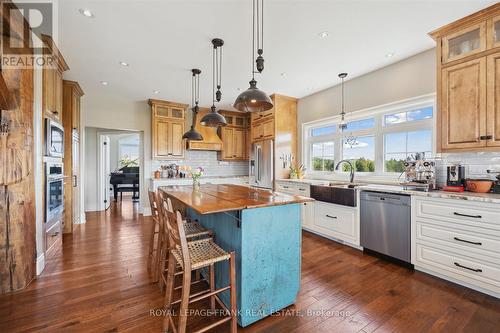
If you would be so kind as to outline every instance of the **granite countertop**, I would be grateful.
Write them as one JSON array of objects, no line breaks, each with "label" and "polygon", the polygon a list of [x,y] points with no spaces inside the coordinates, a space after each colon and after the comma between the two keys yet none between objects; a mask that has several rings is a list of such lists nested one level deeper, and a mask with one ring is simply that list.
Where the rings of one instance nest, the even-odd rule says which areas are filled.
[{"label": "granite countertop", "polygon": [[301,203],[315,200],[306,197],[275,192],[268,190],[253,188],[245,186],[226,184],[219,185],[211,184],[203,184],[197,189],[190,185],[173,185],[160,187],[159,190],[164,192],[171,197],[201,214],[206,214],[247,209]]},{"label": "granite countertop", "polygon": [[[400,184],[367,184],[362,181],[360,182],[366,184],[356,187],[359,190],[374,191],[390,193],[395,193],[418,196],[436,198],[446,198],[479,202],[492,203],[500,203],[500,194],[488,193],[462,192],[447,192],[440,190],[431,191],[427,192],[408,189],[404,189]],[[283,181],[315,185],[327,185],[331,182],[340,183],[339,181],[335,180],[298,179],[279,179],[279,181]],[[348,184],[348,181],[343,183]]]},{"label": "granite countertop", "polygon": [[500,203],[500,194],[488,193],[462,192],[447,192],[440,190],[430,191],[428,192],[412,190],[405,190],[402,186],[396,185],[388,185],[370,184],[357,187],[360,190],[376,191],[383,192],[396,193],[419,196],[435,198],[444,198],[455,199],[479,202],[492,203]]},{"label": "granite countertop", "polygon": [[[248,176],[206,176],[202,177],[202,180],[213,179],[248,179]],[[152,177],[150,180],[155,181],[182,181],[186,180],[192,181],[191,177],[182,178],[178,177],[172,178],[157,178]]]}]

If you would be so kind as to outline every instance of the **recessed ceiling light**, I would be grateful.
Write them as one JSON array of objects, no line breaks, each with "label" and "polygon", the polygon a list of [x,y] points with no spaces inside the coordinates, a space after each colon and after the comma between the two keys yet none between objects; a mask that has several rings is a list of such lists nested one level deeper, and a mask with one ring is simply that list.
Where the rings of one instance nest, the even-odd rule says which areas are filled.
[{"label": "recessed ceiling light", "polygon": [[328,31],[325,31],[321,32],[318,34],[320,38],[325,38],[329,36],[329,32]]},{"label": "recessed ceiling light", "polygon": [[120,65],[124,67],[128,67],[129,65],[129,63],[122,61],[121,60]]},{"label": "recessed ceiling light", "polygon": [[155,94],[159,94],[161,92],[158,90],[153,90],[154,95]]},{"label": "recessed ceiling light", "polygon": [[282,72],[280,75],[282,76],[280,77],[286,77],[287,75],[287,73],[286,72]]},{"label": "recessed ceiling light", "polygon": [[92,18],[94,17],[94,15],[91,11],[87,9],[81,9],[83,8],[79,9],[79,12],[83,15],[87,17]]},{"label": "recessed ceiling light", "polygon": [[237,89],[238,91],[242,91],[242,88],[238,87]]},{"label": "recessed ceiling light", "polygon": [[390,52],[385,55],[386,58],[390,58],[394,56],[394,53],[392,52]]},{"label": "recessed ceiling light", "polygon": [[108,82],[106,81],[100,81],[101,85],[106,86],[108,85]]}]

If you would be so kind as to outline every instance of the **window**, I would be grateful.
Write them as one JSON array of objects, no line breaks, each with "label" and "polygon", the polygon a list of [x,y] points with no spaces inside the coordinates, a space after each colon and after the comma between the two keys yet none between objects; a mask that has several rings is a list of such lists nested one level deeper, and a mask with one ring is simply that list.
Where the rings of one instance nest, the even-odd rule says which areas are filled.
[{"label": "window", "polygon": [[313,128],[311,131],[311,136],[314,137],[332,134],[335,133],[336,129],[336,126],[324,126],[326,127]]},{"label": "window", "polygon": [[326,142],[320,142],[312,144],[312,169],[315,171],[334,171],[335,164],[334,157],[334,141],[328,141]]},{"label": "window", "polygon": [[[356,137],[356,144],[352,146],[348,145],[343,139],[343,158],[351,161],[356,172],[375,172],[375,136]],[[348,171],[349,167],[346,163],[343,166],[343,171]]]},{"label": "window", "polygon": [[135,166],[139,166],[139,146],[140,140],[138,135],[132,135],[125,138],[119,140],[118,144],[119,160],[119,167],[129,166],[130,167]]},{"label": "window", "polygon": [[[404,163],[407,158],[418,153],[424,153],[427,159],[433,158],[434,148],[434,109],[435,95],[430,95],[351,113],[346,116],[347,127],[343,132],[337,128],[341,118],[338,114],[326,119],[303,124],[303,162],[311,175],[317,172],[327,172],[332,173],[349,171],[349,166],[345,163],[339,171],[334,170],[335,165],[343,159],[348,160],[352,163],[356,172],[363,173],[362,177],[379,176],[394,177],[404,170]],[[357,139],[355,145],[346,144],[346,139],[349,135]]]},{"label": "window", "polygon": [[414,121],[421,120],[429,119],[433,117],[433,107],[429,106],[429,107],[422,108],[420,109],[402,112],[390,114],[384,116],[384,123],[386,126],[391,125]]},{"label": "window", "polygon": [[428,158],[432,156],[432,130],[421,130],[423,131],[399,132],[386,134],[384,138],[384,150],[385,154],[384,159],[385,163],[385,172],[404,172],[404,161],[416,153],[424,152],[426,157]]},{"label": "window", "polygon": [[369,119],[365,119],[354,121],[348,122],[345,131],[356,131],[360,130],[369,129],[375,127],[375,118],[367,118]]}]

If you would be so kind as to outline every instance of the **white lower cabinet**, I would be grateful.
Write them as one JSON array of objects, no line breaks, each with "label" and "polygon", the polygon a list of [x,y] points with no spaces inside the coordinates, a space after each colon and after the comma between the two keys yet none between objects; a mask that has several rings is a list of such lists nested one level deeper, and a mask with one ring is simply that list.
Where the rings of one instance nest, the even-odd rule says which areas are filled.
[{"label": "white lower cabinet", "polygon": [[500,210],[497,204],[492,204],[451,199],[445,199],[414,197],[412,212],[412,262],[417,269],[495,296],[500,298]]},{"label": "white lower cabinet", "polygon": [[350,207],[317,201],[316,200],[314,207],[314,221],[311,227],[312,231],[317,232],[331,238],[333,238],[352,245],[359,246],[359,221],[356,207]]},{"label": "white lower cabinet", "polygon": [[314,210],[315,202],[306,202],[302,204],[301,216],[302,226],[302,227],[308,229],[312,228],[312,227],[314,223]]}]

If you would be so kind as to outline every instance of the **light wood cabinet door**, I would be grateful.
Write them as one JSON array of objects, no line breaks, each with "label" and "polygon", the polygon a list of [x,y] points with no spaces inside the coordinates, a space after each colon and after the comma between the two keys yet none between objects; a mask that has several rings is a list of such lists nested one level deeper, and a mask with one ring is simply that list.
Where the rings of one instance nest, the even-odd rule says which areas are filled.
[{"label": "light wood cabinet door", "polygon": [[482,58],[469,61],[443,69],[441,75],[442,84],[441,99],[441,127],[437,131],[441,130],[441,146],[442,150],[450,149],[479,148],[486,146],[486,141],[484,137],[486,130],[486,59]]},{"label": "light wood cabinet door", "polygon": [[445,63],[463,58],[486,50],[486,21],[478,24],[468,27],[442,38],[442,62]]},{"label": "light wood cabinet door", "polygon": [[263,124],[261,123],[257,124],[252,125],[251,133],[252,135],[252,141],[255,141],[263,138]]},{"label": "light wood cabinet door", "polygon": [[171,143],[171,155],[175,157],[183,157],[184,153],[183,145],[183,141],[182,137],[184,132],[184,123],[175,121],[171,122],[170,129],[171,127],[169,140]]},{"label": "light wood cabinet door", "polygon": [[487,104],[487,134],[488,138],[487,142],[487,146],[500,147],[500,51],[487,57]]},{"label": "light wood cabinet door", "polygon": [[73,176],[72,183],[72,223],[77,225],[80,221],[80,176],[79,159],[80,143],[78,139],[74,138],[72,142],[72,168],[73,166],[72,175]]},{"label": "light wood cabinet door", "polygon": [[154,158],[160,159],[162,158],[166,158],[170,157],[171,151],[170,146],[171,144],[169,138],[171,136],[170,129],[170,122],[159,119],[155,120],[155,128],[154,141],[155,145],[154,150]]},{"label": "light wood cabinet door", "polygon": [[274,137],[274,118],[271,118],[262,123],[263,127],[263,137],[266,138],[270,138]]},{"label": "light wood cabinet door", "polygon": [[246,144],[245,139],[246,131],[242,129],[234,129],[233,132],[233,157],[236,159],[244,159],[245,157]]},{"label": "light wood cabinet door", "polygon": [[233,157],[233,137],[234,129],[232,128],[227,128],[227,127],[221,129],[221,133],[222,145],[223,145],[221,155],[222,153],[222,159],[232,159]]},{"label": "light wood cabinet door", "polygon": [[500,47],[500,15],[499,15],[487,21],[487,48],[490,49],[497,47]]}]

